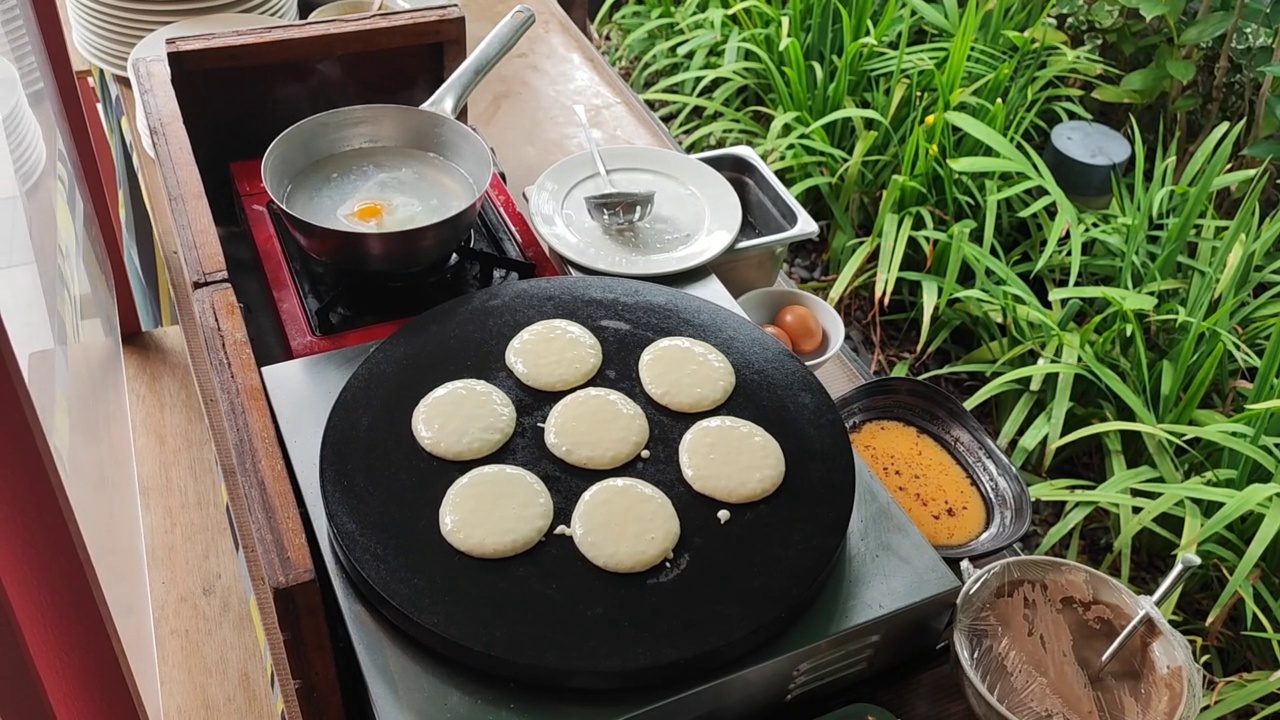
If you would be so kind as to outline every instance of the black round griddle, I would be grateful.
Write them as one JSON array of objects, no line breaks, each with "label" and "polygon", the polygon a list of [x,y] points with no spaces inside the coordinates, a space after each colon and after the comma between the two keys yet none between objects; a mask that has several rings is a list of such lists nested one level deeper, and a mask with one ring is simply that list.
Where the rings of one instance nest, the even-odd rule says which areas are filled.
[{"label": "black round griddle", "polygon": [[[335,546],[354,582],[387,617],[428,647],[477,669],[528,683],[577,688],[615,688],[658,682],[728,662],[784,628],[818,593],[847,535],[854,495],[852,454],[841,418],[821,383],[789,351],[745,319],[707,301],[656,284],[613,278],[564,277],[508,283],[459,298],[415,318],[374,350],[349,379],[326,421],[320,464],[323,499]],[[615,475],[640,477],[667,492],[680,516],[683,531],[673,560],[644,573],[623,576],[598,569],[579,554],[571,538],[552,535],[526,553],[503,560],[479,560],[462,555],[447,544],[438,530],[438,508],[449,485],[463,473],[488,462],[522,465],[542,478],[555,500],[554,525],[568,522],[579,495],[595,482]],[[563,393],[540,393],[516,381],[504,364],[505,345],[524,326],[549,317],[581,322],[599,338],[604,350],[603,368],[590,384],[616,389],[638,402],[650,419],[650,457],[608,472],[576,469],[555,458],[545,447],[540,424]],[[775,494],[757,503],[732,507],[697,494],[682,479],[677,462],[678,440],[696,420],[721,413],[757,422],[779,441],[787,459],[786,479]],[[409,427],[415,403],[439,384],[461,378],[484,379],[507,392],[520,415],[514,436],[501,450],[479,461],[453,463],[433,458],[419,447]],[[682,415],[658,406],[642,390],[636,372],[640,354],[653,340],[672,335],[694,337],[718,347],[736,367],[737,387],[726,404],[709,413]],[[727,506],[733,518],[722,526],[715,513]]]}]

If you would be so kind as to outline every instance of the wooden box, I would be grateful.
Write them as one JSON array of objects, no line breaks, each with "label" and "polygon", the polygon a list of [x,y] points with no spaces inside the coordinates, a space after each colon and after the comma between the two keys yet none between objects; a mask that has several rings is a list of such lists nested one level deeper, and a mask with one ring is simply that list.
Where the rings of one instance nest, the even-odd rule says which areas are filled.
[{"label": "wooden box", "polygon": [[151,207],[174,296],[223,479],[229,519],[251,592],[248,598],[281,718],[338,718],[344,715],[342,678],[360,677],[340,670],[352,655],[334,646],[345,641],[340,625],[327,622],[325,593],[292,482],[258,370],[271,350],[252,346],[239,296],[263,285],[239,259],[256,254],[239,212],[228,166],[234,161],[260,158],[272,139],[292,124],[318,112],[345,105],[378,102],[416,105],[425,101],[466,55],[465,20],[456,4],[430,9],[328,20],[168,41],[168,58],[141,58],[133,67],[139,101],[151,130],[164,198],[152,198]]}]

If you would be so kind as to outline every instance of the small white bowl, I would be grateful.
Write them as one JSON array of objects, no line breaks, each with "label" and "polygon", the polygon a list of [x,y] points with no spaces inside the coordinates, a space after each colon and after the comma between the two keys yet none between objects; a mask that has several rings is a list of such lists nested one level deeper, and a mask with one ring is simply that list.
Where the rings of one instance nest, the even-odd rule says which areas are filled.
[{"label": "small white bowl", "polygon": [[779,287],[769,287],[750,291],[737,298],[738,303],[749,319],[758,324],[772,324],[778,312],[789,305],[800,305],[812,311],[817,317],[824,332],[822,345],[813,353],[798,356],[811,371],[816,371],[839,352],[846,338],[844,321],[837,311],[821,298],[801,290]]}]

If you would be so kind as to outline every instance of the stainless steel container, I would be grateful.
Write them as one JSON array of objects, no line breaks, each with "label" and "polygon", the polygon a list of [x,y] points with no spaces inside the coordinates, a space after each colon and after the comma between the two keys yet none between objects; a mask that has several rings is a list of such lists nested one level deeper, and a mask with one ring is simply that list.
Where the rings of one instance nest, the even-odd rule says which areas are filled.
[{"label": "stainless steel container", "polygon": [[788,249],[793,242],[815,238],[818,234],[817,224],[752,148],[744,145],[698,153],[693,156],[719,172],[729,180],[742,203],[743,219],[739,235],[731,249],[709,265],[711,270],[735,298],[754,289],[774,286]]},{"label": "stainless steel container", "polygon": [[[1135,616],[1149,607],[1154,608],[1149,598],[1140,598],[1118,581],[1092,568],[1067,560],[1045,557],[1018,557],[1003,560],[978,571],[966,581],[957,601],[952,641],[953,655],[965,696],[976,716],[982,720],[1023,720],[1049,716],[1030,702],[1020,702],[1014,707],[1003,706],[993,691],[1007,661],[1001,659],[1001,634],[1005,629],[991,613],[991,601],[1009,586],[1024,582],[1040,582],[1066,577],[1070,586],[1084,588],[1092,600],[1123,608]],[[1190,720],[1198,714],[1203,694],[1203,677],[1191,645],[1161,617],[1154,621],[1153,639],[1148,648],[1153,664],[1162,670],[1179,670],[1185,682],[1179,687],[1181,698],[1154,685],[1145,702],[1127,714],[1117,710],[1107,715],[1112,720],[1146,720],[1154,716],[1166,720]],[[1165,714],[1154,709],[1171,700],[1175,709]]]},{"label": "stainless steel container", "polygon": [[974,483],[987,506],[988,522],[986,529],[973,541],[962,546],[934,548],[945,558],[978,558],[991,555],[1007,549],[1023,537],[1031,525],[1032,514],[1029,490],[1014,466],[977,421],[963,406],[946,392],[924,381],[903,377],[883,377],[866,382],[836,400],[850,432],[862,423],[874,420],[896,420],[912,426],[933,438],[953,455]]}]

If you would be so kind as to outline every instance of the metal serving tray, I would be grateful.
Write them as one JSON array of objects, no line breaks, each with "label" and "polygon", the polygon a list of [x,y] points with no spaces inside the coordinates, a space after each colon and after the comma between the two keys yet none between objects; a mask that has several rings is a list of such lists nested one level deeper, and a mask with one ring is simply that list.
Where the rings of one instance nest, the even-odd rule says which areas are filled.
[{"label": "metal serving tray", "polygon": [[796,200],[752,147],[743,145],[703,152],[693,156],[719,172],[730,181],[742,204],[743,222],[735,243],[725,254],[710,264],[710,268],[735,298],[753,289],[774,286],[788,247],[794,242],[815,238],[819,231],[817,223]]}]

